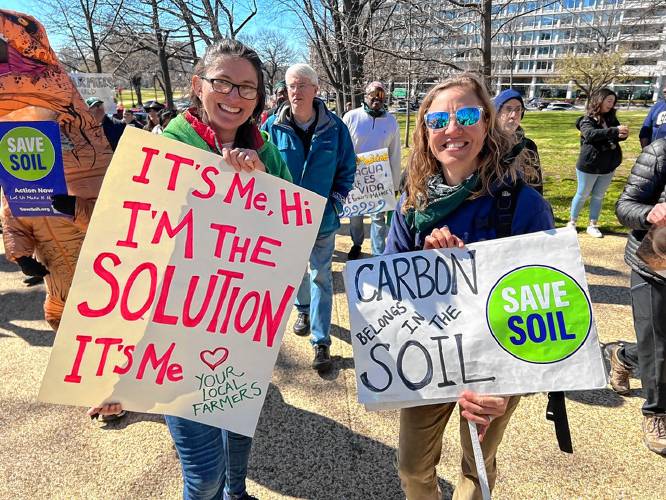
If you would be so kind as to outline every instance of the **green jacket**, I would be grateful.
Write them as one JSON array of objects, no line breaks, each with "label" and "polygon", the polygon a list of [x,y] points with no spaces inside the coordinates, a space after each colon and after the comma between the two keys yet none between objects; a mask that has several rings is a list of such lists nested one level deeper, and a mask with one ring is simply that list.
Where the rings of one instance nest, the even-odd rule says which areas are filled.
[{"label": "green jacket", "polygon": [[[194,146],[203,150],[213,152],[206,142],[197,133],[182,115],[179,115],[170,121],[162,135],[167,138],[176,140],[183,143]],[[258,156],[264,164],[268,173],[293,183],[292,177],[278,150],[274,144],[269,141],[268,133],[261,131],[264,144],[257,152]]]}]

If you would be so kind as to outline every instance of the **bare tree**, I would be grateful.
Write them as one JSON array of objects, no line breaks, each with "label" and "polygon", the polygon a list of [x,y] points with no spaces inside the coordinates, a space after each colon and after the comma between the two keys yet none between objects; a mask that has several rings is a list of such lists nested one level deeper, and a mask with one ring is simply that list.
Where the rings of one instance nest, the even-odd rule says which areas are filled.
[{"label": "bare tree", "polygon": [[271,95],[276,82],[284,78],[284,74],[289,65],[295,61],[297,56],[297,51],[291,47],[284,34],[275,30],[266,29],[262,29],[255,34],[241,37],[243,42],[255,48],[263,63],[266,77],[265,82]]},{"label": "bare tree", "polygon": [[[192,61],[191,45],[185,33],[182,19],[164,10],[168,5],[167,0],[126,0],[125,14],[114,31],[113,44],[108,46],[118,64],[117,70],[127,66],[126,61],[135,59],[136,55],[153,55],[146,58],[154,64],[144,72],[137,71],[137,66],[131,66],[128,72],[130,81],[137,81],[137,76],[143,79],[148,75],[154,79],[154,84],[158,81],[164,92],[167,107],[173,107],[173,89],[171,79],[172,61]],[[144,68],[144,64],[138,63],[138,69]],[[139,102],[141,103],[140,91],[137,91]]]},{"label": "bare tree", "polygon": [[[118,22],[123,9],[125,0],[112,1],[108,0],[76,0],[72,1],[60,0],[44,0],[47,22],[58,32],[66,37],[72,50],[67,59],[68,66],[74,70],[100,73],[104,72],[103,63],[105,45],[109,36]],[[75,52],[79,57],[73,57]]]},{"label": "bare tree", "polygon": [[166,11],[181,18],[190,31],[189,36],[193,45],[196,37],[209,45],[225,37],[235,39],[242,30],[258,12],[257,0],[240,0],[236,1],[212,0],[170,0],[173,6],[165,7]]},{"label": "bare tree", "polygon": [[336,109],[343,109],[346,99],[356,105],[360,104],[364,79],[364,60],[374,41],[370,38],[377,35],[373,23],[377,14],[381,9],[382,15],[390,17],[391,9],[383,10],[388,0],[280,0],[281,5],[297,15],[305,34],[306,40],[310,48],[310,60],[320,70],[322,81],[336,90]]}]

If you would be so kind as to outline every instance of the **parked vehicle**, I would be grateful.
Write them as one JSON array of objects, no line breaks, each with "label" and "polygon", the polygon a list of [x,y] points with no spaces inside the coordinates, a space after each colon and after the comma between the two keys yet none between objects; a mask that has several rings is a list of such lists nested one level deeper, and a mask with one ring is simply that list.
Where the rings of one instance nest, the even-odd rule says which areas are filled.
[{"label": "parked vehicle", "polygon": [[548,111],[563,111],[572,110],[576,108],[572,105],[572,104],[564,102],[552,102],[543,110]]},{"label": "parked vehicle", "polygon": [[549,102],[545,100],[537,98],[532,98],[526,102],[526,109],[531,109],[542,110],[546,108],[549,104]]}]

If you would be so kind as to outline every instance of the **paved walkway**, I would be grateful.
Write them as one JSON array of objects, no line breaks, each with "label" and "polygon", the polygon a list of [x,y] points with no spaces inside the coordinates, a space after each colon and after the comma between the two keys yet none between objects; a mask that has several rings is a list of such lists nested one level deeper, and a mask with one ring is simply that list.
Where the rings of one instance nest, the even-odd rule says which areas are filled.
[{"label": "paved walkway", "polygon": [[[42,318],[43,285],[27,288],[22,282],[22,274],[0,254],[0,493],[0,498],[25,499],[60,498],[102,499],[180,498],[181,474],[165,425],[156,415],[133,414],[120,424],[106,426],[89,421],[81,408],[40,404],[35,400],[54,336]],[[309,368],[312,354],[308,342],[287,332],[255,438],[249,473],[248,491],[262,499],[402,499],[394,463],[398,424],[397,412],[368,413],[357,403],[348,317],[341,274],[350,244],[348,236],[338,236],[334,264],[336,298],[333,322],[335,370],[321,377]],[[666,460],[646,450],[640,432],[642,398],[638,388],[626,399],[606,390],[568,394],[568,407],[575,452],[574,456],[559,452],[551,423],[544,419],[546,400],[542,394],[524,398],[512,420],[498,458],[500,473],[494,498],[566,499],[578,498],[666,499]],[[628,271],[622,260],[624,237],[616,235],[597,240],[580,235],[600,338],[604,342],[634,338],[628,289]],[[449,498],[456,481],[459,457],[456,422],[451,422],[444,438],[444,451],[438,471],[445,498]],[[640,381],[632,380],[633,386],[640,387]],[[292,314],[288,332],[296,317]]]}]

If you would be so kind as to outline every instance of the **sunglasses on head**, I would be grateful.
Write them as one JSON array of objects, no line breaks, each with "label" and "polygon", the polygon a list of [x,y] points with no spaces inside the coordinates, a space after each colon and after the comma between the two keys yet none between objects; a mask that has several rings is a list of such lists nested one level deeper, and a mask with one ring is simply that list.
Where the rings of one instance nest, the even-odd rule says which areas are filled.
[{"label": "sunglasses on head", "polygon": [[[463,107],[455,111],[455,120],[457,124],[464,127],[476,125],[480,120],[484,109],[480,107]],[[433,130],[437,130],[445,128],[448,126],[451,120],[451,113],[444,111],[440,111],[425,114],[425,123],[427,127]]]}]

